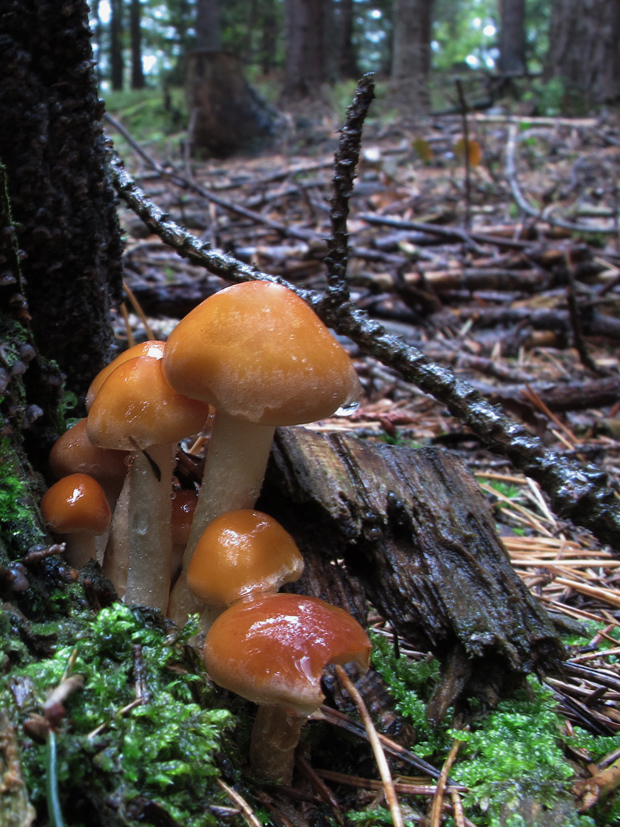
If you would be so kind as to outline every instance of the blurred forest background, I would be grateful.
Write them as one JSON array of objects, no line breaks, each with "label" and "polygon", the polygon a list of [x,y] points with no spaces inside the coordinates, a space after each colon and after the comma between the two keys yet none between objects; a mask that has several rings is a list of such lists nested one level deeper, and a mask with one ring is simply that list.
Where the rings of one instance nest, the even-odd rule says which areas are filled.
[{"label": "blurred forest background", "polygon": [[524,115],[579,115],[620,98],[620,5],[614,0],[348,0],[167,0],[93,0],[91,23],[100,87],[111,111],[121,111],[134,129],[156,117],[164,132],[188,131],[191,144],[213,154],[226,154],[257,136],[271,134],[278,126],[274,106],[289,110],[302,100],[306,116],[308,99],[341,109],[350,99],[353,81],[369,70],[377,74],[379,109],[385,118],[455,110],[455,77],[464,84],[469,107],[483,109],[508,100]]}]

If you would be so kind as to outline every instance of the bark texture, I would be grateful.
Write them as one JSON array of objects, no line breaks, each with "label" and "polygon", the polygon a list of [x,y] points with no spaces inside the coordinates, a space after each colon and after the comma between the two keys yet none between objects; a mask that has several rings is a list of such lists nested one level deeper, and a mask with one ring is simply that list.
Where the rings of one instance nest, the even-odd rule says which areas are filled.
[{"label": "bark texture", "polygon": [[36,0],[5,0],[0,7],[0,159],[6,168],[14,220],[19,229],[19,244],[23,254],[21,265],[29,306],[30,324],[35,346],[45,360],[54,360],[67,377],[67,388],[81,396],[95,373],[110,359],[112,344],[110,313],[112,301],[120,296],[122,250],[113,194],[104,169],[105,145],[101,124],[102,104],[97,98],[88,25],[88,8],[84,0],[67,0],[61,4]]},{"label": "bark texture", "polygon": [[321,83],[325,80],[324,33],[324,0],[285,0],[284,6],[285,18],[286,59],[282,97],[286,99],[298,99],[318,95]]},{"label": "bark texture", "polygon": [[363,594],[389,620],[397,634],[418,649],[432,651],[443,663],[444,683],[431,705],[431,716],[439,720],[452,702],[474,693],[491,702],[512,689],[526,673],[558,670],[564,651],[548,618],[519,579],[496,532],[491,512],[477,485],[457,458],[438,449],[409,449],[373,444],[337,434],[325,436],[297,428],[280,428],[277,434],[266,484],[259,505],[274,516],[294,535],[310,571],[291,590],[337,602],[363,618]]},{"label": "bark texture", "polygon": [[188,103],[190,111],[190,136],[193,147],[199,152],[218,157],[226,157],[252,141],[271,135],[274,117],[271,111],[246,81],[241,61],[232,54],[221,51],[197,51],[189,56],[187,91]]},{"label": "bark texture", "polygon": [[432,5],[432,0],[395,0],[393,15],[393,45],[391,75],[391,96],[403,111],[415,116],[427,112],[430,105],[428,82],[430,66],[430,52]]},{"label": "bark texture", "polygon": [[586,105],[598,104],[618,100],[620,96],[620,4],[617,0],[554,0],[548,52],[545,74],[547,80],[560,77],[565,83],[567,92],[581,94]]},{"label": "bark texture", "polygon": [[499,5],[500,16],[499,47],[500,55],[498,65],[499,70],[502,75],[513,76],[519,76],[525,74],[526,70],[525,8],[525,0],[500,0]]}]

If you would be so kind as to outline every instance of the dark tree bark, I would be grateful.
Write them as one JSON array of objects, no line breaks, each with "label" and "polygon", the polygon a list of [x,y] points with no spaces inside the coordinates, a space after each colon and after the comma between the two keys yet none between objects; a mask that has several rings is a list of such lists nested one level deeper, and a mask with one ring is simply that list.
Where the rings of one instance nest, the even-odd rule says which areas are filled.
[{"label": "dark tree bark", "polygon": [[131,0],[130,13],[131,55],[131,89],[144,89],[145,83],[142,58],[141,5],[140,0]]},{"label": "dark tree bark", "polygon": [[263,0],[261,5],[262,9],[262,21],[260,43],[260,61],[263,74],[268,74],[274,68],[276,55],[276,49],[279,33],[279,24],[277,8],[274,0]]},{"label": "dark tree bark", "polygon": [[457,458],[438,449],[411,449],[368,443],[342,434],[322,435],[298,428],[280,428],[277,432],[267,477],[258,506],[272,514],[294,535],[308,567],[299,582],[287,589],[337,602],[364,622],[364,593],[401,638],[422,651],[431,650],[442,663],[444,680],[428,711],[436,721],[442,718],[450,704],[473,693],[491,703],[511,692],[527,672],[557,672],[565,653],[551,622],[515,572],[495,528],[492,513],[477,484]]},{"label": "dark tree bark", "polygon": [[567,94],[575,93],[583,98],[586,105],[597,104],[618,100],[620,95],[620,3],[616,0],[554,0],[550,33],[550,44],[545,71],[545,79],[560,78],[564,81]]},{"label": "dark tree bark", "polygon": [[[81,397],[96,372],[110,359],[112,344],[110,310],[112,302],[121,296],[121,244],[114,197],[103,166],[106,152],[100,118],[103,111],[96,92],[86,2],[79,0],[42,4],[34,0],[5,0],[0,19],[0,158],[6,166],[8,186],[20,249],[25,253],[20,265],[24,276],[23,291],[14,285],[15,301],[25,302],[21,319],[40,357],[24,374],[29,403],[44,412],[53,407],[59,390],[58,371],[45,366],[53,361],[67,377],[67,388]],[[30,433],[44,431],[43,443],[55,426],[44,416],[35,417]]]},{"label": "dark tree bark", "polygon": [[525,7],[525,0],[499,0],[500,23],[499,36],[499,55],[498,67],[500,74],[507,76],[520,76],[526,73]]},{"label": "dark tree bark", "polygon": [[324,37],[324,0],[285,0],[284,6],[285,18],[286,58],[284,85],[281,98],[292,100],[318,95],[321,85],[325,78]]},{"label": "dark tree bark", "polygon": [[123,0],[110,0],[111,17],[110,20],[110,70],[111,74],[110,79],[113,90],[119,91],[123,89],[124,80],[123,31]]},{"label": "dark tree bark", "polygon": [[432,12],[432,0],[395,0],[393,16],[393,29],[391,83],[391,97],[403,112],[414,116],[428,111],[430,103],[428,80],[430,68],[430,51]]},{"label": "dark tree bark", "polygon": [[353,0],[340,0],[339,6],[340,14],[338,31],[339,41],[338,47],[339,63],[339,76],[344,79],[357,79],[360,74],[355,47],[353,41],[353,30],[354,8]]},{"label": "dark tree bark", "polygon": [[221,48],[220,16],[218,0],[198,0],[196,7],[196,47],[197,51],[208,52],[218,52]]}]

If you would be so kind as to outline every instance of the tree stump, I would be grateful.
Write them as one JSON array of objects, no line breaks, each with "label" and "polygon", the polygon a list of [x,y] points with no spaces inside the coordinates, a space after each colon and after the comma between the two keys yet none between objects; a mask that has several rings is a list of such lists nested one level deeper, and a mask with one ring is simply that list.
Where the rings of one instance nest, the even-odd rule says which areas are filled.
[{"label": "tree stump", "polygon": [[195,150],[218,157],[226,157],[255,140],[272,135],[276,115],[245,80],[242,62],[234,55],[221,51],[195,51],[190,55],[188,65],[187,96],[190,115],[189,138]]},{"label": "tree stump", "polygon": [[527,673],[557,673],[565,653],[550,620],[520,580],[497,533],[489,505],[459,459],[437,448],[413,449],[369,443],[341,434],[322,435],[300,428],[280,428],[277,434],[259,507],[275,516],[294,536],[307,562],[307,571],[293,590],[336,602],[363,619],[366,599],[390,622],[396,634],[416,648],[433,652],[442,663],[442,684],[429,706],[429,717],[440,721],[451,704],[474,694],[492,704],[520,684]]}]

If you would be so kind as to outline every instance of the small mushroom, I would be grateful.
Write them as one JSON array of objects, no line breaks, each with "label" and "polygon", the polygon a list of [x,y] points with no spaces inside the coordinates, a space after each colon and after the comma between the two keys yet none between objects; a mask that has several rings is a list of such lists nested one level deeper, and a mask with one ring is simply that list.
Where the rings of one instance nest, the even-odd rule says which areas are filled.
[{"label": "small mushroom", "polygon": [[[172,474],[177,444],[180,439],[198,433],[206,422],[209,412],[208,405],[178,393],[171,388],[163,376],[160,358],[141,356],[123,362],[105,379],[92,404],[87,421],[87,433],[90,441],[101,447],[131,451],[133,458],[128,477],[128,500],[127,513],[129,550],[123,556],[122,549],[116,549],[115,571],[122,577],[123,566],[126,561],[125,602],[153,606],[165,611],[169,595],[171,556],[171,510]],[[121,594],[123,583],[113,579],[115,586]]]},{"label": "small mushroom", "polygon": [[315,421],[331,415],[341,407],[353,404],[359,398],[360,384],[348,355],[312,309],[292,291],[275,283],[259,281],[238,284],[216,293],[188,314],[175,328],[166,342],[163,361],[166,378],[178,392],[209,403],[216,409],[199,498],[180,576],[171,596],[170,615],[179,624],[185,622],[188,613],[200,608],[187,587],[186,572],[198,538],[212,519],[229,510],[253,507],[260,491],[275,429],[277,425],[292,425]]},{"label": "small mushroom", "polygon": [[198,541],[187,572],[187,581],[190,588],[199,598],[209,605],[222,608],[240,599],[253,599],[258,593],[275,592],[286,583],[296,581],[302,574],[304,565],[302,557],[292,536],[273,518],[261,512],[248,509],[241,509],[228,512],[214,519],[204,531]]},{"label": "small mushroom", "polygon": [[292,777],[294,754],[302,727],[309,715],[318,709],[324,698],[320,684],[325,665],[355,662],[363,671],[368,668],[371,645],[367,634],[354,618],[345,611],[316,598],[281,593],[264,595],[252,600],[235,602],[215,620],[205,640],[204,657],[208,674],[218,684],[259,705],[251,740],[250,760],[254,772],[264,780],[289,784]]},{"label": "small mushroom", "polygon": [[80,420],[59,437],[52,447],[48,460],[50,470],[54,477],[58,479],[73,473],[84,473],[96,479],[105,491],[111,509],[113,509],[121,489],[123,481],[127,472],[126,451],[105,449],[91,444],[87,434],[87,418]]},{"label": "small mushroom", "polygon": [[142,356],[147,356],[151,358],[162,359],[165,342],[155,340],[150,340],[145,342],[134,345],[121,353],[98,373],[92,381],[87,393],[85,401],[86,410],[89,411],[96,396],[103,383],[107,378],[115,369],[128,360]]},{"label": "small mushroom", "polygon": [[94,537],[104,533],[110,522],[111,513],[104,490],[94,478],[82,473],[77,473],[63,477],[46,491],[40,503],[41,514],[51,531],[66,542],[66,559],[72,566],[79,568],[98,556]]}]

